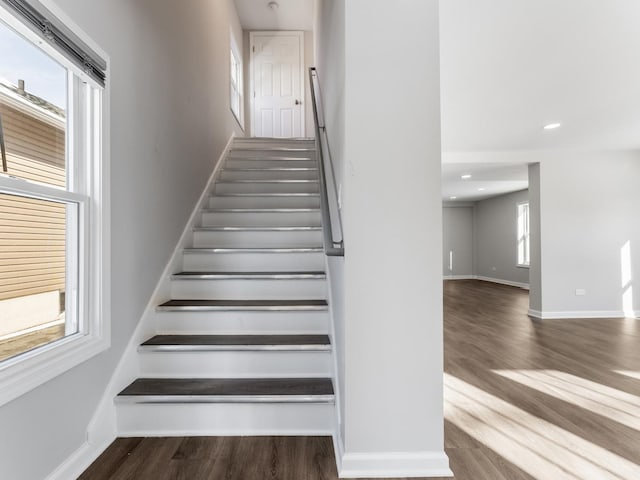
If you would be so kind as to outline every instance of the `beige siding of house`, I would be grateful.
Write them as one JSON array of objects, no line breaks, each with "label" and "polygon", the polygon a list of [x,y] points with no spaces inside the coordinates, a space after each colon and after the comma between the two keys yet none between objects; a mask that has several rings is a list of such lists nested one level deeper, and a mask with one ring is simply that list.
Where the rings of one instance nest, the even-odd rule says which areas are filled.
[{"label": "beige siding of house", "polygon": [[[0,301],[30,295],[54,291],[65,291],[65,209],[65,205],[47,201],[25,198],[13,195],[0,194]],[[63,130],[0,102],[0,112],[3,124],[9,174],[18,177],[59,186],[65,186],[65,134]]]}]

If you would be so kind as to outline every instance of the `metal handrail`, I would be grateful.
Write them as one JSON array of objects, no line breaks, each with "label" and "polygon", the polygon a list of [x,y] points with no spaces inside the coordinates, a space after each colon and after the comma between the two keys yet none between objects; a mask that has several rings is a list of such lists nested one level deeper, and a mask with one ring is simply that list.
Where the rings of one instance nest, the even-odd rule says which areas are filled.
[{"label": "metal handrail", "polygon": [[[315,137],[319,174],[319,178],[321,209],[325,254],[328,256],[344,256],[344,242],[339,208],[336,208],[337,220],[337,225],[340,231],[340,235],[339,240],[335,240],[327,189],[327,180],[324,156],[323,153],[321,131],[325,138],[325,142],[327,142],[326,133],[326,127],[324,123],[324,118],[319,119],[319,106],[316,85],[319,81],[315,67],[309,67],[309,73],[310,85],[315,126]],[[332,160],[328,150],[331,167],[332,181],[334,192],[337,192],[335,180],[335,175]]]},{"label": "metal handrail", "polygon": [[2,171],[6,173],[7,171],[8,173],[8,168],[6,154],[6,150],[5,146],[3,126],[2,120],[2,116],[0,113],[0,155],[2,163]]}]

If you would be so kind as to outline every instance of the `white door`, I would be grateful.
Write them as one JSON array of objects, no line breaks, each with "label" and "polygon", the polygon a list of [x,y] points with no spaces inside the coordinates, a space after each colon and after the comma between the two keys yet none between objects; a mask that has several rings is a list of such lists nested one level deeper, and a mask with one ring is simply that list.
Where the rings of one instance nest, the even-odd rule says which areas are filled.
[{"label": "white door", "polygon": [[252,118],[252,135],[258,137],[304,137],[304,108],[303,104],[304,92],[303,69],[303,32],[250,32],[251,46]]}]

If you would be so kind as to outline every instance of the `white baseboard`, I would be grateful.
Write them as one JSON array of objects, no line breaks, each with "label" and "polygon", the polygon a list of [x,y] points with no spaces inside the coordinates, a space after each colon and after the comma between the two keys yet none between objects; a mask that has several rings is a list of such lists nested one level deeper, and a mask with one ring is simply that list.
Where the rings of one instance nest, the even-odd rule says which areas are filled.
[{"label": "white baseboard", "polygon": [[339,471],[339,478],[381,478],[402,477],[406,478],[425,477],[452,477],[453,473],[450,469],[447,455],[443,451],[429,452],[390,452],[368,453],[343,453],[341,461],[341,467]]},{"label": "white baseboard", "polygon": [[[560,312],[546,311],[541,311],[529,309],[528,315],[534,318],[541,319],[596,319],[619,318],[624,318],[626,314],[622,311],[564,311]],[[639,312],[634,312],[634,314],[637,318]]]},{"label": "white baseboard", "polygon": [[490,277],[480,276],[476,275],[475,278],[478,280],[510,286],[516,287],[524,289],[529,290],[529,284],[527,283],[515,282],[507,280],[499,279]]},{"label": "white baseboard", "polygon": [[46,480],[63,480],[76,479],[103,453],[106,448],[110,445],[111,441],[103,444],[95,444],[88,442],[85,442],[53,472],[46,477]]},{"label": "white baseboard", "polygon": [[507,280],[499,279],[495,278],[476,275],[447,275],[443,276],[443,280],[472,280],[472,279],[484,281],[510,286],[516,287],[524,289],[529,290],[529,284],[527,283],[515,282]]},{"label": "white baseboard", "polygon": [[534,318],[538,319],[542,319],[542,312],[538,310],[529,309],[528,312],[528,316]]}]

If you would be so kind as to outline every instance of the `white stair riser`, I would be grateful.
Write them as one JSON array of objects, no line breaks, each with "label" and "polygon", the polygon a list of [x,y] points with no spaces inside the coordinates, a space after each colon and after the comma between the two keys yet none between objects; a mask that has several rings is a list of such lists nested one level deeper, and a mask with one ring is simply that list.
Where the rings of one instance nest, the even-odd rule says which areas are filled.
[{"label": "white stair riser", "polygon": [[317,181],[308,183],[215,183],[215,193],[225,194],[226,193],[313,193],[318,193],[319,189]]},{"label": "white stair riser", "polygon": [[293,378],[330,377],[332,369],[331,351],[317,352],[290,352],[248,351],[246,352],[139,352],[141,376],[153,378]]},{"label": "white stair riser", "polygon": [[231,149],[228,159],[268,159],[275,158],[289,160],[314,160],[315,156],[314,152],[310,151],[297,151],[275,150],[267,150],[263,151],[252,149]]},{"label": "white stair riser", "polygon": [[276,140],[258,141],[244,141],[234,142],[230,149],[233,152],[240,150],[271,152],[297,152],[312,149],[315,147],[315,142],[297,140],[294,142],[284,142]]},{"label": "white stair riser", "polygon": [[230,180],[275,180],[279,179],[284,180],[318,180],[318,172],[315,170],[229,170],[225,169],[221,174],[221,180],[225,181]]},{"label": "white stair riser", "polygon": [[265,226],[269,227],[286,226],[321,226],[321,216],[320,211],[303,211],[301,212],[203,212],[201,220],[202,226]]},{"label": "white stair riser", "polygon": [[286,196],[282,197],[260,196],[255,196],[244,197],[240,196],[234,197],[235,196],[226,197],[212,196],[209,200],[209,207],[212,208],[320,208],[320,200],[319,196]]},{"label": "white stair riser", "polygon": [[238,280],[225,279],[221,280],[171,280],[171,299],[216,299],[239,300],[250,300],[254,299],[267,300],[326,299],[327,295],[326,288],[326,280],[322,279],[274,280],[262,279],[254,280],[246,279]]},{"label": "white stair riser", "polygon": [[184,271],[236,271],[241,272],[264,271],[320,271],[324,269],[324,257],[322,252],[315,253],[215,253],[211,254],[199,253],[190,253],[184,255],[183,265]]},{"label": "white stair riser", "polygon": [[295,148],[293,149],[302,148],[315,148],[315,140],[312,139],[308,140],[297,139],[293,140],[287,139],[270,138],[258,139],[253,138],[249,139],[238,138],[234,140],[232,147],[234,149],[240,149],[244,148],[249,149],[265,148],[263,149],[276,148]]},{"label": "white stair riser", "polygon": [[322,244],[322,231],[194,231],[193,243],[196,248],[212,248],[216,247],[223,248],[229,247],[238,248],[281,247],[284,246],[307,247],[315,247]]},{"label": "white stair riser", "polygon": [[329,317],[327,312],[265,312],[219,311],[217,312],[154,312],[156,329],[158,334],[283,334],[329,334]]},{"label": "white stair riser", "polygon": [[230,168],[269,168],[273,167],[296,168],[317,168],[318,166],[316,160],[310,159],[308,160],[302,159],[237,159],[229,158],[225,164],[225,169]]},{"label": "white stair riser", "polygon": [[158,405],[140,404],[136,405],[118,404],[117,409],[117,418],[118,436],[124,437],[133,436],[209,436],[254,435],[332,435],[335,422],[335,406],[331,404],[188,404]]}]

